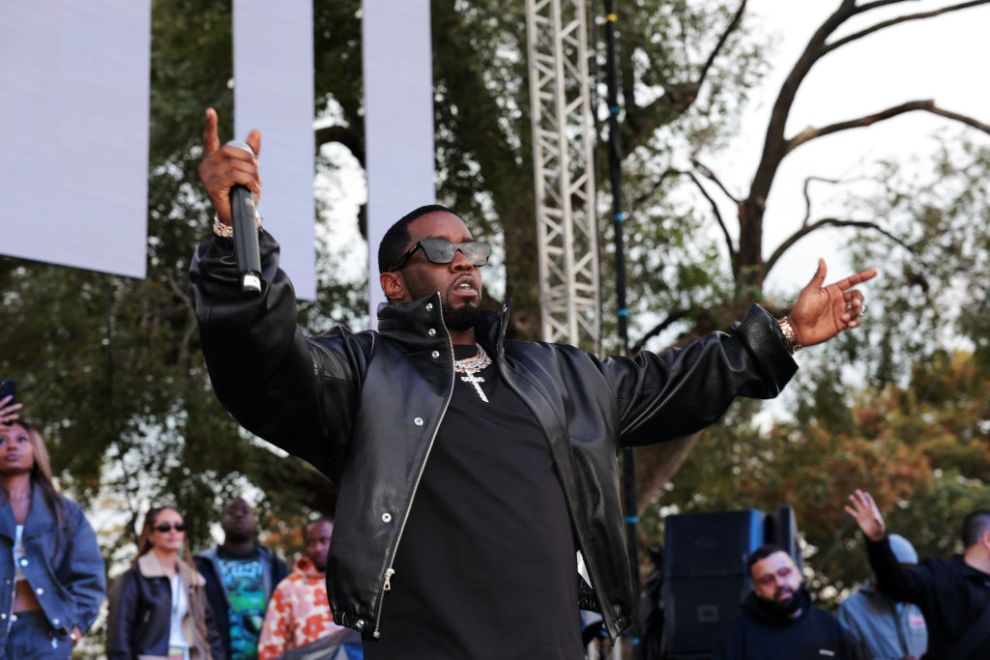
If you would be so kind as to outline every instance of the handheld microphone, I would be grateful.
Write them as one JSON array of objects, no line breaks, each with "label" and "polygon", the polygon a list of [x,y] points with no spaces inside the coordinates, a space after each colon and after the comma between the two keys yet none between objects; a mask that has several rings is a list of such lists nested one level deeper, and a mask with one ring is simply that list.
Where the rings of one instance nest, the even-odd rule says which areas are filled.
[{"label": "handheld microphone", "polygon": [[[261,276],[260,253],[256,218],[257,214],[252,195],[249,189],[242,185],[234,185],[230,191],[234,252],[240,275],[242,292],[261,293]],[[243,149],[254,156],[254,152],[249,145],[241,141],[233,140],[226,144]]]}]

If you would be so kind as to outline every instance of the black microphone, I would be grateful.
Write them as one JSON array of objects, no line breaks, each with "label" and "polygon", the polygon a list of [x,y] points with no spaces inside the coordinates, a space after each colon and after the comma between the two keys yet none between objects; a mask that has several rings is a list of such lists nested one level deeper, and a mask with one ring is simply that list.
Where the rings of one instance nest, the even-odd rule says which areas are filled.
[{"label": "black microphone", "polygon": [[[261,292],[261,270],[257,223],[257,213],[252,195],[249,189],[242,185],[236,185],[231,188],[229,196],[231,205],[234,251],[240,275],[242,291],[256,293]],[[254,156],[254,152],[249,145],[242,141],[232,140],[227,145],[243,149]]]}]

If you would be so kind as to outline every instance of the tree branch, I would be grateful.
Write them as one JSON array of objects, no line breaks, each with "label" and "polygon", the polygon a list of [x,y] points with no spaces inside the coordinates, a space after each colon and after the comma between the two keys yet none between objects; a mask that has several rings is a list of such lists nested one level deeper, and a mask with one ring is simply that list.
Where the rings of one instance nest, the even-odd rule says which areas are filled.
[{"label": "tree branch", "polygon": [[[943,14],[961,10],[988,3],[990,0],[969,0],[969,1],[947,6],[931,11],[908,14],[883,21],[864,29],[846,36],[826,45],[823,55],[851,42],[883,29],[902,23],[930,18]],[[876,7],[888,4],[894,4],[897,0],[882,0],[857,8],[856,14]]]},{"label": "tree branch", "polygon": [[812,140],[834,133],[849,129],[867,127],[879,122],[908,112],[919,111],[924,111],[958,121],[990,135],[990,126],[971,117],[939,108],[932,99],[910,101],[894,106],[873,114],[845,121],[835,123],[821,128],[808,127],[793,137],[786,141],[786,153],[790,153],[803,144]]},{"label": "tree branch", "polygon": [[706,60],[696,81],[665,85],[665,91],[661,96],[645,106],[638,106],[630,102],[632,97],[627,90],[633,90],[623,77],[623,91],[626,95],[625,112],[625,120],[623,124],[622,141],[627,153],[632,151],[659,127],[665,118],[667,123],[682,115],[694,105],[701,87],[732,32],[738,28],[748,0],[741,0],[739,7]]},{"label": "tree branch", "polygon": [[[817,61],[821,58],[827,39],[856,11],[855,0],[843,0],[840,6],[822,22],[808,41],[803,51],[791,69],[781,86],[771,111],[761,156],[752,180],[746,199],[749,206],[761,214],[782,160],[787,154],[787,141],[784,133],[788,118],[797,93],[806,76]],[[747,253],[750,259],[755,252],[757,237],[750,246],[743,246],[748,242],[740,238],[741,252]],[[758,237],[762,230],[762,216],[751,221],[754,234]]]},{"label": "tree branch", "polygon": [[716,218],[718,224],[722,231],[731,260],[734,264],[736,257],[736,250],[726,225],[723,219],[717,204],[694,174],[688,171],[687,175],[695,184],[701,193],[709,203]]},{"label": "tree branch", "polygon": [[810,219],[811,211],[810,184],[813,181],[835,184],[850,183],[856,181],[864,180],[864,177],[858,177],[854,179],[833,179],[816,176],[810,176],[805,179],[803,186],[803,193],[806,203],[806,211],[801,226],[806,227]]},{"label": "tree branch", "polygon": [[741,201],[729,191],[726,187],[714,173],[713,171],[702,163],[697,158],[692,158],[691,161],[695,168],[706,178],[714,182],[725,195],[735,203],[737,204]]},{"label": "tree branch", "polygon": [[364,146],[360,136],[351,128],[338,125],[331,125],[316,129],[314,132],[315,148],[316,152],[324,144],[332,142],[336,142],[341,144],[347,148],[363,167],[366,165],[365,158]]},{"label": "tree branch", "polygon": [[630,350],[630,355],[635,355],[642,351],[648,340],[660,334],[674,323],[690,316],[696,311],[694,308],[676,310],[669,313],[664,320],[654,326],[635,343]]},{"label": "tree branch", "polygon": [[858,14],[867,12],[880,7],[895,4],[897,4],[908,1],[912,2],[916,2],[919,0],[875,0],[877,1],[867,3],[863,5],[856,6],[852,14]]},{"label": "tree branch", "polygon": [[[646,192],[636,198],[631,207],[634,212],[659,189],[665,179],[673,175],[689,177],[711,206],[715,218],[721,229],[731,258],[735,260],[736,252],[732,239],[716,202],[709,194],[700,181],[692,172],[680,170],[673,168],[667,168],[661,175],[655,184]],[[723,187],[723,191],[732,199],[736,201]]]},{"label": "tree branch", "polygon": [[629,215],[636,215],[636,213],[661,187],[664,181],[671,176],[679,176],[686,175],[686,172],[672,168],[667,168],[660,176],[652,186],[646,191],[638,196],[631,202]]},{"label": "tree branch", "polygon": [[788,249],[801,239],[818,230],[827,227],[855,227],[875,231],[893,241],[907,250],[913,253],[912,247],[895,235],[871,221],[849,220],[834,218],[823,218],[809,225],[803,226],[782,242],[765,262],[764,269],[764,276],[769,273],[776,263]]},{"label": "tree branch", "polygon": [[181,301],[187,312],[187,319],[186,326],[179,347],[178,362],[184,368],[188,368],[189,363],[190,347],[192,339],[198,328],[196,309],[191,299],[178,283],[172,269],[165,269],[166,280],[174,295]]},{"label": "tree branch", "polygon": [[702,68],[698,78],[695,84],[696,89],[700,89],[705,80],[708,73],[731,33],[737,29],[740,23],[746,7],[748,0],[742,0],[733,18],[721,35],[719,39]]}]

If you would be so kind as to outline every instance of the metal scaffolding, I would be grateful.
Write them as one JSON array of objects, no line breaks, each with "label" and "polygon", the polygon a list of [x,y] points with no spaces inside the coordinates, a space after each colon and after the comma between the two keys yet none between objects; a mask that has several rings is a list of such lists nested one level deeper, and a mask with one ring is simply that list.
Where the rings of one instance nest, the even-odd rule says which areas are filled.
[{"label": "metal scaffolding", "polygon": [[601,329],[599,271],[593,150],[596,141],[591,108],[591,82],[588,69],[585,0],[527,0],[528,49],[531,102],[543,339],[547,341],[567,343],[599,353]]}]

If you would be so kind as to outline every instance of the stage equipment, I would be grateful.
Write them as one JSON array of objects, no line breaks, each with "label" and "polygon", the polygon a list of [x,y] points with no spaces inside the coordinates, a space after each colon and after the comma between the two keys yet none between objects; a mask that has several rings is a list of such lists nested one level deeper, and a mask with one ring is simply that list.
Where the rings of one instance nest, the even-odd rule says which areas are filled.
[{"label": "stage equipment", "polygon": [[721,635],[723,627],[741,608],[742,599],[753,589],[748,566],[748,556],[761,545],[772,543],[780,546],[791,554],[798,566],[802,565],[798,533],[793,508],[782,507],[768,515],[754,509],[698,514],[668,516],[665,520],[665,541],[663,567],[662,604],[664,621],[663,658],[682,660],[709,658]]},{"label": "stage equipment", "polygon": [[316,205],[314,195],[315,156],[314,151],[314,91],[313,2],[309,0],[232,0],[234,127],[233,137],[244,139],[253,128],[263,133],[262,149],[259,155],[264,183],[261,203],[268,227],[277,238],[280,246],[279,267],[290,277],[297,299],[315,301],[317,285],[316,264]]},{"label": "stage equipment", "polygon": [[[0,155],[3,172],[0,178],[0,253],[4,255],[144,279],[148,260],[149,103],[150,95],[151,0],[95,0],[60,2],[0,2]],[[167,214],[156,216],[153,224],[179,221]],[[153,173],[165,166],[155,161],[151,166]]]},{"label": "stage equipment", "polygon": [[592,85],[588,69],[587,32],[584,0],[527,0],[528,49],[536,210],[543,337],[545,341],[567,343],[599,353],[601,331],[596,204],[593,151],[596,139],[590,99]]},{"label": "stage equipment", "polygon": [[[618,19],[613,0],[604,0],[605,18],[608,120],[608,160],[610,184],[612,195],[612,219],[614,247],[617,312],[617,326],[623,356],[629,354],[628,321],[629,312],[626,299],[626,276],[623,223],[626,218],[622,204],[621,173],[622,149],[619,117],[619,83],[616,35],[616,23]],[[622,454],[622,476],[624,505],[626,513],[626,542],[635,593],[640,593],[639,553],[638,544],[638,503],[636,497],[635,452],[634,447],[626,447]],[[644,655],[639,647],[641,623],[635,616],[631,635],[637,658]]]},{"label": "stage equipment", "polygon": [[377,249],[385,233],[394,222],[418,206],[435,203],[434,123],[430,0],[377,0],[361,3],[361,34],[362,74],[364,85],[364,130],[365,170],[367,182],[367,228],[369,292],[369,314],[373,329],[377,325],[377,309],[385,300],[379,281]]}]

